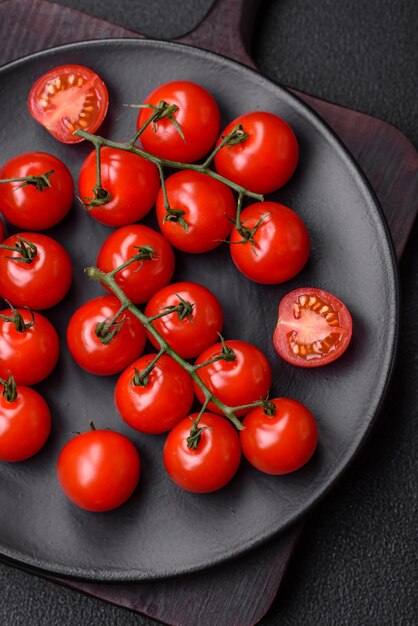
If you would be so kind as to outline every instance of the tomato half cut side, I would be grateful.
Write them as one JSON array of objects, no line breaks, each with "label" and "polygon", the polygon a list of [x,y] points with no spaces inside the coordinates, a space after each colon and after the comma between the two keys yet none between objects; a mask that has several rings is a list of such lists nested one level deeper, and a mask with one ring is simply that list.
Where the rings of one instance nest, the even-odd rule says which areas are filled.
[{"label": "tomato half cut side", "polygon": [[89,68],[79,65],[64,65],[52,69],[37,80],[30,91],[28,101],[29,110],[34,119],[42,125],[59,141],[69,144],[82,142],[83,139],[73,134],[75,130],[81,129],[94,133],[102,123],[107,112],[109,99],[106,86],[99,76]]},{"label": "tomato half cut side", "polygon": [[323,290],[309,287],[296,289],[285,296],[279,304],[279,315],[273,338],[275,349],[282,358],[291,364],[306,368],[316,367],[325,365],[339,358],[346,350],[350,342],[352,334],[352,318],[345,304],[332,294]]}]

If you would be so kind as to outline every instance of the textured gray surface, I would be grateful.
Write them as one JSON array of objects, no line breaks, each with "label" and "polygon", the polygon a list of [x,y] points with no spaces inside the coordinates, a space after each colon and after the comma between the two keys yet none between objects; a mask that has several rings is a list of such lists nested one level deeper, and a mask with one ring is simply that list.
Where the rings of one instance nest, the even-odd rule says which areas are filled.
[{"label": "textured gray surface", "polygon": [[[401,266],[403,301],[400,350],[396,376],[387,405],[362,454],[338,487],[309,519],[278,598],[263,624],[293,626],[309,624],[363,626],[416,624],[418,590],[416,586],[417,556],[416,522],[418,485],[416,467],[418,443],[417,419],[418,337],[417,311],[418,231],[416,227]],[[385,0],[339,3],[321,0],[309,4],[300,0],[273,0],[264,3],[265,11],[257,22],[255,50],[257,60],[268,75],[287,84],[376,115],[396,124],[412,139],[417,140],[416,99],[411,93],[415,49],[412,14],[416,1],[391,2]],[[5,566],[0,566],[0,624],[11,625],[146,625],[155,622]],[[182,3],[175,6],[182,19],[192,18],[196,4]],[[115,3],[103,4],[107,19],[114,19]],[[143,19],[152,19],[155,2],[143,9]],[[364,50],[370,46],[377,59],[374,64],[368,63]],[[339,37],[330,53],[324,51],[324,45],[337,35]],[[392,82],[398,84],[398,90],[387,92]],[[183,17],[182,5],[189,7]],[[352,16],[347,5],[355,7]],[[296,44],[305,48],[296,52]]]}]

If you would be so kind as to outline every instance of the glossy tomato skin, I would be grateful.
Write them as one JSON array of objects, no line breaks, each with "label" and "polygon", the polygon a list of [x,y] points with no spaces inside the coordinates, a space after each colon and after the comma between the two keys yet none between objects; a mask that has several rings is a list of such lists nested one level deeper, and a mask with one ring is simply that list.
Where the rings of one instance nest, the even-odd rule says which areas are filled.
[{"label": "glossy tomato skin", "polygon": [[64,163],[55,156],[41,152],[29,152],[14,157],[4,164],[0,171],[0,179],[18,178],[45,174],[53,169],[54,171],[49,180],[51,186],[40,191],[33,185],[27,185],[21,188],[22,182],[16,182],[2,185],[0,200],[0,210],[9,222],[22,229],[37,231],[48,229],[60,222],[68,212],[73,202],[74,196],[74,185],[70,172]]},{"label": "glossy tomato skin", "polygon": [[106,86],[97,74],[87,67],[79,65],[63,65],[50,70],[39,78],[34,84],[29,94],[28,103],[29,110],[34,119],[42,125],[58,140],[64,143],[70,144],[82,142],[83,139],[73,134],[75,130],[80,129],[93,133],[97,130],[102,123],[107,113],[109,99]]},{"label": "glossy tomato skin", "polygon": [[[178,306],[180,302],[179,297],[192,305],[192,312],[190,317],[186,315],[182,320],[177,312],[171,313],[154,321],[153,326],[175,351],[181,356],[186,359],[197,357],[202,351],[215,343],[223,326],[223,314],[221,306],[217,298],[205,287],[199,284],[191,282],[178,282],[164,287],[151,297],[144,312],[149,318],[159,314],[168,306]],[[151,334],[147,332],[148,338],[153,345],[158,348],[159,344]]]},{"label": "glossy tomato skin", "polygon": [[97,325],[107,320],[111,320],[118,312],[121,303],[115,296],[101,296],[84,303],[72,316],[67,329],[67,344],[74,359],[80,367],[93,374],[104,376],[115,374],[121,371],[141,354],[145,346],[146,340],[146,335],[143,325],[129,311],[125,311],[116,321],[110,330],[115,330],[119,321],[120,329],[108,343],[103,343],[95,332]]},{"label": "glossy tomato skin", "polygon": [[115,279],[129,299],[136,304],[144,303],[161,288],[169,283],[174,271],[175,260],[173,251],[169,243],[163,236],[152,229],[142,225],[133,225],[123,227],[113,232],[105,241],[98,255],[97,264],[100,269],[107,273],[119,266],[139,251],[134,247],[150,246],[155,253],[152,259],[134,263],[116,274]]},{"label": "glossy tomato skin", "polygon": [[[173,81],[159,86],[146,98],[145,104],[158,105],[162,100],[170,105],[175,104],[180,108],[174,115],[184,134],[185,142],[181,137],[171,121],[167,118],[157,122],[155,129],[151,123],[142,134],[140,140],[145,150],[158,157],[184,163],[195,162],[207,154],[215,143],[219,133],[220,125],[220,112],[215,100],[211,94],[199,85],[188,81]],[[140,110],[137,122],[137,130],[141,127],[153,113],[152,109],[146,108]]]},{"label": "glossy tomato skin", "polygon": [[[0,317],[0,378],[5,379],[12,375],[17,385],[34,385],[47,377],[53,370],[57,362],[59,354],[59,341],[57,333],[52,324],[42,315],[35,312],[31,313],[26,309],[17,309],[25,324],[30,323],[33,315],[33,326],[21,332],[17,330],[14,324]],[[5,309],[0,311],[0,316],[13,317],[14,313],[13,309]]]},{"label": "glossy tomato skin", "polygon": [[279,315],[273,338],[274,347],[280,356],[289,363],[300,367],[309,368],[321,366],[328,364],[340,357],[347,350],[352,334],[352,319],[350,313],[345,304],[332,294],[317,288],[308,287],[297,289],[287,294],[281,301],[279,305]]},{"label": "glossy tomato skin", "polygon": [[294,400],[286,398],[276,398],[271,401],[276,409],[276,414],[269,418],[261,407],[253,409],[244,419],[243,424],[246,428],[239,433],[243,454],[252,465],[262,472],[274,475],[286,474],[297,470],[307,463],[316,449],[318,438],[317,425],[312,413],[302,404]]},{"label": "glossy tomato skin", "polygon": [[[244,114],[232,121],[223,131],[222,136],[226,136],[238,125],[242,125],[244,131],[248,134],[248,138],[241,143],[231,147],[227,146],[223,147],[215,157],[215,165],[218,172],[225,177],[253,192],[263,194],[271,193],[284,185],[292,176],[297,166],[299,155],[298,143],[295,134],[289,125],[279,117],[271,113],[258,111]],[[217,146],[222,141],[220,137]]]},{"label": "glossy tomato skin", "polygon": [[228,236],[232,227],[230,219],[235,218],[236,204],[232,191],[225,185],[206,175],[196,172],[184,170],[169,177],[166,182],[167,193],[170,205],[173,209],[183,211],[182,219],[187,223],[187,231],[182,225],[180,221],[165,221],[166,214],[162,189],[158,192],[156,210],[159,227],[164,235],[174,247],[189,253],[203,253],[218,247]]},{"label": "glossy tomato skin", "polygon": [[253,203],[241,212],[241,222],[249,231],[261,220],[262,220],[253,237],[254,242],[240,243],[243,238],[234,226],[231,233],[230,242],[230,250],[231,256],[236,266],[244,276],[255,282],[265,284],[276,284],[284,282],[296,276],[303,268],[309,258],[310,250],[310,243],[309,234],[303,220],[291,209],[283,205],[273,202]]},{"label": "glossy tomato skin", "polygon": [[81,508],[93,512],[102,512],[114,509],[122,505],[131,495],[137,486],[140,475],[140,457],[135,447],[128,438],[116,432],[108,430],[92,430],[87,432],[77,435],[66,444],[59,455],[57,466],[58,478],[61,486],[68,499]]},{"label": "glossy tomato skin", "polygon": [[[220,360],[196,370],[198,376],[215,396],[225,404],[231,407],[249,404],[266,398],[270,389],[272,378],[271,368],[265,356],[256,346],[240,340],[226,340],[226,345],[235,352],[235,360],[228,362]],[[220,354],[222,350],[222,344],[218,343],[203,351],[196,361],[196,365],[203,363]],[[205,399],[202,390],[194,383],[196,396],[203,405]],[[209,409],[217,413],[222,413],[212,402],[208,404]],[[244,409],[236,412],[237,416],[245,415],[249,409]]]},{"label": "glossy tomato skin", "polygon": [[165,467],[170,477],[179,487],[194,493],[207,493],[219,490],[223,487],[233,478],[240,464],[241,452],[238,434],[232,425],[223,417],[206,412],[204,412],[198,426],[204,428],[196,450],[188,447],[187,442],[192,424],[192,419],[198,418],[198,413],[194,413],[177,424],[170,432],[166,440],[163,452],[163,459]]},{"label": "glossy tomato skin", "polygon": [[64,298],[70,288],[72,277],[72,270],[70,257],[64,248],[55,239],[39,233],[23,232],[6,239],[2,244],[14,247],[19,241],[19,237],[33,243],[37,248],[37,255],[29,264],[6,257],[14,257],[21,258],[20,254],[8,250],[0,249],[0,296],[17,307],[27,307],[34,310],[43,310],[54,306]]},{"label": "glossy tomato skin", "polygon": [[33,456],[43,447],[49,436],[51,425],[51,415],[47,404],[40,394],[29,387],[23,386],[17,386],[17,398],[11,402],[7,401],[4,395],[0,393],[0,461],[16,462],[25,460]]},{"label": "glossy tomato skin", "polygon": [[166,355],[162,355],[148,376],[148,381],[143,385],[135,385],[133,381],[136,369],[140,374],[148,366],[156,355],[149,354],[143,356],[127,368],[118,379],[115,389],[115,401],[116,407],[124,421],[134,429],[147,434],[159,434],[169,430],[189,413],[194,399],[194,390],[191,378],[183,368],[173,359]]},{"label": "glossy tomato skin", "polygon": [[[101,148],[101,168],[102,186],[111,196],[110,201],[103,205],[89,209],[88,214],[101,223],[113,227],[118,227],[134,223],[143,218],[151,209],[154,205],[160,184],[160,180],[156,166],[140,156],[127,152],[106,147]],[[80,197],[85,203],[94,198],[94,188],[96,184],[96,163],[95,150],[88,155],[82,166],[80,173],[78,187]]]}]

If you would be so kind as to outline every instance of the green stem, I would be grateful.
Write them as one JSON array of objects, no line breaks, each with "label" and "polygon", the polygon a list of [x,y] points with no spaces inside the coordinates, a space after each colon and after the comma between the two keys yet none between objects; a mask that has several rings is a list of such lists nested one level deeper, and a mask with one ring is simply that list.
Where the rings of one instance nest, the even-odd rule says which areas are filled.
[{"label": "green stem", "polygon": [[162,355],[166,353],[166,349],[162,347],[156,356],[155,356],[145,369],[140,372],[135,368],[135,374],[133,380],[134,386],[146,386],[148,383],[148,379],[149,375]]},{"label": "green stem", "polygon": [[17,389],[15,381],[12,375],[7,381],[1,378],[0,379],[0,383],[4,388],[2,394],[8,403],[14,402],[17,398],[18,394],[17,393]]},{"label": "green stem", "polygon": [[135,154],[142,157],[151,162],[158,168],[161,166],[182,170],[189,170],[199,172],[205,174],[214,179],[225,184],[239,194],[240,192],[244,196],[252,198],[258,201],[263,201],[263,195],[252,192],[215,172],[207,167],[205,163],[201,165],[197,164],[187,164],[160,158],[150,154],[136,146],[132,146],[130,142],[120,143],[90,133],[81,129],[77,129],[74,134],[93,143],[95,145],[105,146]]},{"label": "green stem", "polygon": [[[234,425],[238,430],[242,430],[243,426],[234,413],[233,409],[225,404],[215,396],[213,395],[194,370],[194,366],[185,360],[176,352],[171,347],[155,328],[148,317],[130,301],[115,280],[114,276],[116,272],[115,270],[107,274],[95,267],[90,267],[85,270],[86,274],[92,279],[100,282],[111,290],[125,307],[128,310],[136,317],[156,340],[161,348],[165,352],[179,364],[190,376],[203,393],[206,399],[214,404]],[[136,259],[131,259],[123,264],[124,268]],[[117,272],[121,269],[117,267]]]},{"label": "green stem", "polygon": [[4,184],[16,182],[20,182],[24,183],[15,189],[19,189],[25,186],[30,185],[34,186],[37,191],[42,191],[51,186],[49,179],[55,172],[55,170],[50,170],[44,174],[4,179],[0,179],[0,184]]}]

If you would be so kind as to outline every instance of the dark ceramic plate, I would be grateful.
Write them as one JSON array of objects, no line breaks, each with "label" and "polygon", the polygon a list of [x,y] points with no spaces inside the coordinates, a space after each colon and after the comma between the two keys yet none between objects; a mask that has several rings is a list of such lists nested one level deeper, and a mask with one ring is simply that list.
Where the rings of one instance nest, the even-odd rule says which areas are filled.
[{"label": "dark ceramic plate", "polygon": [[[105,581],[142,580],[181,574],[231,558],[276,534],[306,513],[331,486],[353,458],[377,414],[389,380],[395,353],[398,317],[396,268],[388,232],[375,198],[359,169],[334,135],[312,111],[289,93],[252,71],[226,59],[191,48],[166,43],[132,40],[111,40],[76,44],[48,50],[18,61],[0,70],[1,162],[25,150],[43,150],[59,156],[70,166],[75,179],[90,145],[65,146],[57,142],[29,116],[25,102],[33,80],[52,67],[67,63],[85,64],[99,73],[109,87],[111,107],[101,133],[116,139],[127,139],[133,132],[136,114],[121,104],[141,102],[157,84],[174,79],[188,79],[202,84],[213,93],[221,108],[224,122],[246,111],[260,109],[277,113],[291,123],[299,140],[301,157],[297,173],[273,198],[296,209],[307,223],[312,239],[312,253],[308,265],[298,277],[284,285],[269,287],[255,285],[240,275],[231,262],[227,246],[203,255],[178,254],[175,279],[199,281],[216,293],[225,310],[225,337],[246,339],[263,349],[274,369],[272,396],[291,396],[307,404],[319,420],[319,448],[307,466],[293,475],[272,478],[252,469],[244,461],[235,479],[222,491],[208,495],[192,495],[177,488],[166,475],[160,457],[165,438],[140,435],[122,424],[113,405],[114,378],[99,378],[82,372],[70,359],[64,340],[66,326],[73,309],[102,290],[83,275],[83,268],[94,263],[98,249],[110,230],[101,226],[75,205],[66,220],[50,232],[68,248],[74,263],[74,285],[65,301],[47,314],[59,330],[62,339],[60,363],[50,379],[39,386],[53,412],[53,433],[44,450],[30,461],[0,466],[0,555],[19,563],[55,574]],[[56,482],[55,463],[58,453],[73,431],[85,430],[91,419],[99,427],[112,427],[131,437],[141,454],[144,470],[138,490],[125,506],[108,514],[89,514],[68,503]],[[271,343],[279,299],[293,288],[310,285],[333,292],[347,304],[355,320],[353,340],[344,358],[324,368],[304,370],[289,366],[276,355]]]}]

